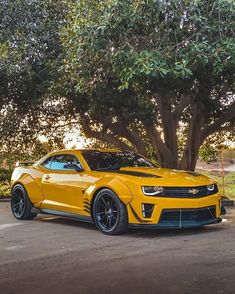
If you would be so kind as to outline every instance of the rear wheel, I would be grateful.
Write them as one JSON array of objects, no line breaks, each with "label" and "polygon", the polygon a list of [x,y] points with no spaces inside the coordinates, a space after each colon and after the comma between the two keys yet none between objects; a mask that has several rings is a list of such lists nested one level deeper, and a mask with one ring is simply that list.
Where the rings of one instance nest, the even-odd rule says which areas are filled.
[{"label": "rear wheel", "polygon": [[22,185],[18,184],[14,186],[12,190],[11,201],[11,208],[12,212],[15,217],[16,218],[20,220],[28,220],[32,219],[37,216],[37,213],[32,213],[31,211],[33,207],[33,206],[29,198],[25,189]]},{"label": "rear wheel", "polygon": [[96,196],[93,205],[93,218],[97,228],[105,234],[113,235],[117,235],[123,233],[127,230],[128,226],[128,216],[126,207],[120,200],[114,192],[108,189],[102,189]]}]

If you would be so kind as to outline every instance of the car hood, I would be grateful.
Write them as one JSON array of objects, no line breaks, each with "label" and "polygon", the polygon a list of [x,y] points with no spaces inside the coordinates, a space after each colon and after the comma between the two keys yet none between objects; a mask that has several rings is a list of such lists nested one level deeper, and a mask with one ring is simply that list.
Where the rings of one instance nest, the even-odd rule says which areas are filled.
[{"label": "car hood", "polygon": [[198,186],[207,185],[215,182],[215,180],[203,175],[199,174],[195,172],[188,171],[163,168],[136,167],[126,167],[119,170],[114,172],[114,173],[121,176],[127,176],[128,178],[133,177],[138,178],[138,181],[142,184],[151,185],[174,186]]}]

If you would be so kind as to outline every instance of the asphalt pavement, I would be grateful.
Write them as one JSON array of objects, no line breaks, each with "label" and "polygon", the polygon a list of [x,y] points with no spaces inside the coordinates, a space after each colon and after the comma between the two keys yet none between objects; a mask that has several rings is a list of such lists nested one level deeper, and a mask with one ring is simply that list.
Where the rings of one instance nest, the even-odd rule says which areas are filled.
[{"label": "asphalt pavement", "polygon": [[97,231],[94,225],[56,217],[41,215],[32,221],[17,221],[11,214],[8,203],[0,202],[0,294],[57,293],[57,294],[104,293],[157,293],[161,294],[170,293],[182,294],[187,293],[191,294],[198,293],[209,294],[235,293],[235,208],[230,208],[223,223],[202,228],[182,230],[129,230],[126,234],[119,236],[107,236]]}]

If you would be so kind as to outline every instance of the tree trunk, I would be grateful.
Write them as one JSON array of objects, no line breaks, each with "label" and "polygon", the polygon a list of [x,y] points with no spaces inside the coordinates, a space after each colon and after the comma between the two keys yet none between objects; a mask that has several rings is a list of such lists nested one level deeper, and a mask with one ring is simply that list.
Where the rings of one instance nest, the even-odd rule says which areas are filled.
[{"label": "tree trunk", "polygon": [[[126,150],[135,150],[144,156],[147,156],[147,147],[150,141],[157,156],[157,159],[161,167],[188,170],[193,171],[195,169],[198,157],[199,148],[203,143],[206,138],[214,132],[228,128],[232,129],[233,125],[223,125],[235,116],[235,102],[216,120],[209,124],[207,118],[205,104],[202,102],[208,93],[208,91],[205,93],[201,92],[197,94],[202,98],[195,100],[188,96],[184,97],[183,96],[173,113],[166,96],[164,100],[160,95],[156,99],[161,117],[161,126],[163,131],[164,139],[154,123],[148,120],[142,122],[143,126],[143,130],[146,134],[147,140],[143,140],[141,132],[131,129],[128,124],[131,120],[128,116],[124,117],[119,117],[118,121],[113,122],[112,119],[107,118],[98,119],[104,126],[102,131],[94,131],[92,126],[93,122],[86,119],[86,117],[81,115],[83,130],[87,137],[94,138],[105,141],[118,148]],[[190,103],[192,106],[192,113],[191,120],[188,127],[188,134],[181,161],[178,160],[177,132],[177,126],[183,111]]]},{"label": "tree trunk", "polygon": [[173,114],[171,110],[171,106],[169,102],[169,99],[163,95],[157,95],[157,101],[162,121],[162,125],[164,137],[164,143],[168,149],[169,149],[171,154],[170,159],[171,162],[169,167],[176,168],[178,167],[178,148],[177,137],[176,133],[177,123]]},{"label": "tree trunk", "polygon": [[177,163],[171,151],[162,140],[160,135],[155,126],[149,126],[145,125],[145,128],[151,141],[154,148],[157,154],[158,160],[161,167],[176,168],[177,168]]},{"label": "tree trunk", "polygon": [[194,105],[193,110],[192,118],[191,120],[191,124],[189,128],[188,136],[182,159],[179,165],[180,170],[181,169],[194,171],[195,169],[198,157],[198,153],[201,142],[200,137],[201,133],[200,133],[205,116],[204,113],[205,107],[203,103],[199,102]]}]

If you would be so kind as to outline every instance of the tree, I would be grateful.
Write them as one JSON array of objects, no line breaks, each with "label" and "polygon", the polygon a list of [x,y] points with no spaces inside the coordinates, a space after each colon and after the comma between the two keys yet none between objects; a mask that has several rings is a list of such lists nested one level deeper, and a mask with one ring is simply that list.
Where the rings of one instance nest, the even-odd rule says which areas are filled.
[{"label": "tree", "polygon": [[234,19],[234,0],[195,0],[191,1],[161,0],[150,1],[130,0],[125,1],[117,0],[79,0],[48,1],[38,0],[31,1],[27,0],[7,1],[0,1],[0,150],[8,150],[20,143],[30,150],[32,142],[37,142],[39,135],[46,135],[53,140],[60,140],[65,129],[75,125],[82,128],[84,135],[123,149],[135,150],[142,154],[155,156],[162,166],[194,170],[199,149],[208,137],[220,131],[234,132],[235,105],[234,98],[234,66],[235,62]]},{"label": "tree", "polygon": [[27,154],[28,158],[32,157],[32,152],[38,144],[38,136],[47,134],[47,137],[55,142],[54,146],[61,146],[63,133],[59,127],[60,123],[63,119],[64,107],[62,107],[64,99],[60,97],[54,97],[49,90],[49,88],[56,77],[62,51],[59,39],[59,29],[65,23],[66,7],[61,1],[53,0],[46,1],[40,0],[28,1],[30,0],[19,0],[11,1],[0,0],[0,138],[0,159],[8,156],[10,152],[12,158],[17,155],[17,160],[22,159],[23,153]]},{"label": "tree", "polygon": [[[15,166],[16,162],[20,161],[35,162],[50,152],[55,150],[56,149],[64,149],[65,147],[62,141],[62,139],[60,142],[53,140],[42,142],[39,140],[34,140],[31,144],[30,146],[26,143],[19,141],[13,147],[9,148],[5,148],[1,150],[0,157],[0,168],[9,169],[12,173],[12,170]],[[0,180],[1,182],[1,177]]]},{"label": "tree", "polygon": [[220,133],[215,133],[207,138],[201,147],[199,151],[199,158],[205,162],[209,164],[218,161],[220,155],[222,151],[231,149],[232,151],[232,147],[229,148],[229,143],[233,141],[234,139],[232,133],[224,132],[218,132]]},{"label": "tree", "polygon": [[31,105],[44,94],[52,78],[53,68],[56,64],[57,59],[61,51],[58,32],[60,26],[62,25],[66,12],[60,1],[24,0],[9,1],[1,0],[0,3],[0,107],[4,102],[8,102],[16,103],[18,107],[28,103]]},{"label": "tree", "polygon": [[[86,135],[125,149],[135,149],[145,156],[148,146],[152,145],[158,160],[162,166],[192,170],[195,168],[199,149],[207,137],[222,130],[234,131],[235,106],[234,91],[234,68],[235,62],[234,15],[235,5],[233,0],[183,1],[170,0],[162,1],[119,1],[115,0],[93,1],[80,1],[71,4],[67,25],[61,34],[65,53],[62,67],[66,75],[61,78],[66,95],[73,103],[75,113],[80,115],[80,122]],[[179,139],[184,146],[183,150],[179,150]]]}]

